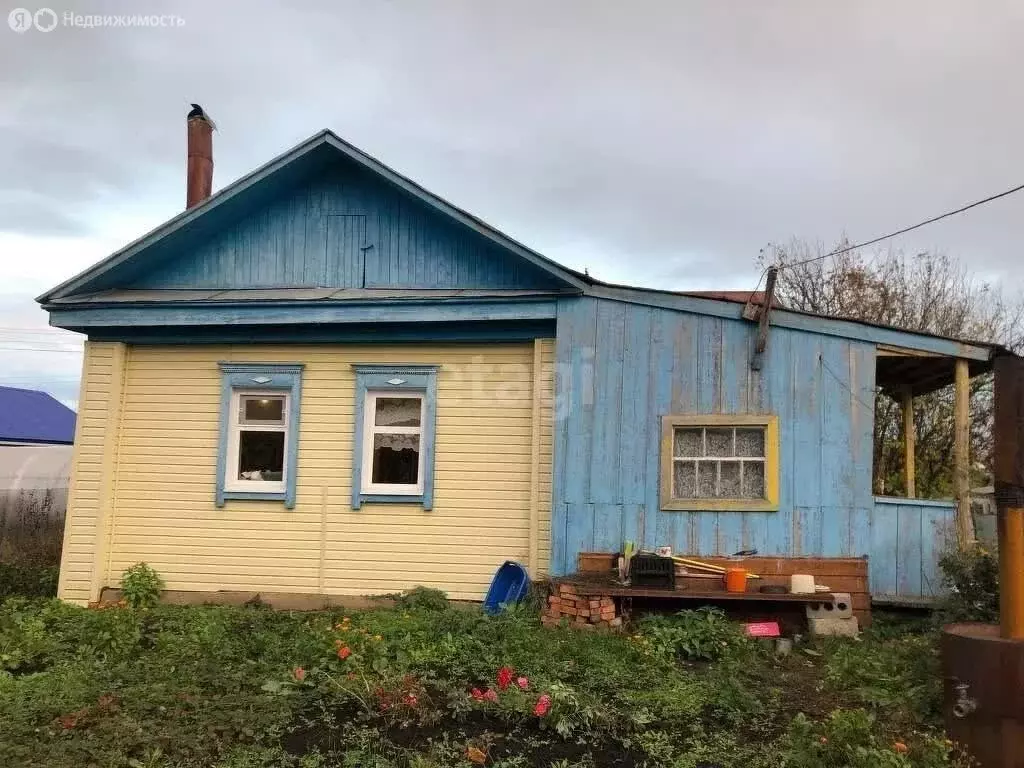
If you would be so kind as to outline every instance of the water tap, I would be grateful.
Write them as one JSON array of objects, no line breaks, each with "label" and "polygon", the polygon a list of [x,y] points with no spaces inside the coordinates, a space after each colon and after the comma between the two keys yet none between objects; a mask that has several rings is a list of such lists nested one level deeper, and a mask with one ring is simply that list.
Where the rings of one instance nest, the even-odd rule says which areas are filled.
[{"label": "water tap", "polygon": [[957,697],[953,705],[952,712],[953,716],[957,718],[964,718],[971,714],[977,709],[978,705],[977,700],[968,696],[969,684],[961,682],[954,685],[954,690]]}]

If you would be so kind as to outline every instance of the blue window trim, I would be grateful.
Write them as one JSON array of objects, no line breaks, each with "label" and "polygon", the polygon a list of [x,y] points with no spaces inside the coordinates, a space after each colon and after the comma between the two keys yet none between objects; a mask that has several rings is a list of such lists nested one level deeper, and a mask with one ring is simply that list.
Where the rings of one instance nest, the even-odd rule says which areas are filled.
[{"label": "blue window trim", "polygon": [[[436,398],[436,382],[438,365],[396,365],[353,365],[356,374],[352,498],[351,508],[358,511],[363,503],[390,503],[421,504],[425,510],[431,510],[433,501]],[[423,493],[419,495],[391,495],[367,494],[362,492],[362,469],[364,422],[364,404],[369,390],[423,393],[424,407],[421,436],[424,464]]]},{"label": "blue window trim", "polygon": [[[222,375],[221,399],[216,486],[216,507],[223,507],[227,499],[284,501],[285,508],[294,509],[296,487],[302,364],[296,363],[241,363],[219,362]],[[270,390],[280,390],[290,394],[286,455],[286,486],[284,492],[266,492],[230,491],[225,488],[228,436],[232,396],[235,389]]]}]

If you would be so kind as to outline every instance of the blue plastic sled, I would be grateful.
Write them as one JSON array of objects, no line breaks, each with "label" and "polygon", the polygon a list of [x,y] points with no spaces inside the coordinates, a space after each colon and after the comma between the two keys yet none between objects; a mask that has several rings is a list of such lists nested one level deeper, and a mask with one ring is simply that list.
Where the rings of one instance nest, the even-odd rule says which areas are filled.
[{"label": "blue plastic sled", "polygon": [[505,606],[518,603],[525,598],[529,590],[530,582],[527,570],[519,563],[512,561],[507,561],[498,568],[494,576],[484,601],[483,610],[487,615],[495,615],[501,612]]}]

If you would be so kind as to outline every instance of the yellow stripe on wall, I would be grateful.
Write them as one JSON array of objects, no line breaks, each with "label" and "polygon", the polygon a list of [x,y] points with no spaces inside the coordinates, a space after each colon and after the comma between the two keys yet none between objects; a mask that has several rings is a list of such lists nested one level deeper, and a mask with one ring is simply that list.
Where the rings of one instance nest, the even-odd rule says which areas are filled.
[{"label": "yellow stripe on wall", "polygon": [[[422,584],[443,588],[455,599],[481,599],[497,566],[507,558],[527,563],[531,554],[531,503],[534,511],[537,564],[531,575],[546,573],[551,551],[550,528],[554,366],[552,340],[537,343],[433,346],[367,346],[363,345],[131,347],[124,370],[123,402],[118,409],[112,345],[88,345],[82,404],[91,416],[82,418],[74,468],[113,459],[108,568],[102,548],[88,541],[103,540],[98,491],[73,482],[60,596],[77,602],[89,598],[88,571],[99,562],[104,585],[115,585],[126,567],[145,560],[161,573],[170,589],[293,592],[358,595],[391,592]],[[416,505],[366,504],[358,511],[350,509],[353,437],[354,365],[358,363],[439,364],[434,509],[428,513]],[[303,362],[303,371],[296,505],[287,511],[281,502],[229,501],[220,510],[213,504],[221,390],[218,362]],[[105,434],[112,407],[117,417],[116,435]],[[535,408],[534,376],[539,377],[539,408]]]}]

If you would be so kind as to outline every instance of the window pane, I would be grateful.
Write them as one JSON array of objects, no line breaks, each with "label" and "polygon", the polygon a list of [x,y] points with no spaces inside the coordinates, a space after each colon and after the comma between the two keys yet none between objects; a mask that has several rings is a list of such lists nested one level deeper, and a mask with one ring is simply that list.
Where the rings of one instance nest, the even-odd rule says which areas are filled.
[{"label": "window pane", "polygon": [[418,475],[420,444],[420,436],[416,434],[374,434],[373,453],[372,482],[376,484],[402,484],[417,485]]},{"label": "window pane", "polygon": [[736,461],[721,461],[720,466],[719,489],[719,496],[723,498],[735,499],[740,497],[741,490],[740,485],[740,462]]},{"label": "window pane", "polygon": [[733,450],[733,430],[730,426],[729,428],[710,428],[706,429],[706,455],[718,457],[730,457],[734,455]]},{"label": "window pane", "polygon": [[764,457],[764,436],[765,432],[763,428],[736,428],[736,456],[747,457]]},{"label": "window pane", "polygon": [[765,498],[765,481],[764,477],[765,467],[764,462],[756,461],[743,462],[742,498],[757,499],[761,499]]},{"label": "window pane", "polygon": [[678,461],[673,463],[673,498],[691,499],[695,497],[696,487],[696,463],[688,461]]},{"label": "window pane", "polygon": [[414,427],[421,426],[421,398],[385,398],[381,397],[376,399],[375,426],[391,426]]},{"label": "window pane", "polygon": [[703,456],[703,440],[701,428],[675,429],[675,436],[674,455],[681,457],[698,457]]},{"label": "window pane", "polygon": [[697,462],[697,498],[716,498],[717,472],[717,462],[709,461]]},{"label": "window pane", "polygon": [[284,397],[276,397],[242,396],[241,401],[240,423],[283,423],[284,415]]},{"label": "window pane", "polygon": [[239,456],[238,479],[257,481],[281,481],[283,477],[285,446],[285,431],[266,432],[253,430],[239,432]]}]

